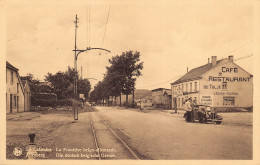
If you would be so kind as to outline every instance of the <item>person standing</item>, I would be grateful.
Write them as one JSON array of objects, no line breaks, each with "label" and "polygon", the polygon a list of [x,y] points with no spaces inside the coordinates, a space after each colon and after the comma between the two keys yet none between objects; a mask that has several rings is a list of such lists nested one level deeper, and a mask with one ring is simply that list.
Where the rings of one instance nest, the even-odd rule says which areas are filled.
[{"label": "person standing", "polygon": [[196,100],[193,100],[191,104],[191,110],[192,108],[191,113],[191,121],[194,122],[195,122],[195,115],[196,111],[195,113]]},{"label": "person standing", "polygon": [[190,98],[186,101],[185,106],[185,110],[187,114],[187,122],[191,122],[191,109],[192,111],[191,104],[191,100],[190,102],[191,99]]}]

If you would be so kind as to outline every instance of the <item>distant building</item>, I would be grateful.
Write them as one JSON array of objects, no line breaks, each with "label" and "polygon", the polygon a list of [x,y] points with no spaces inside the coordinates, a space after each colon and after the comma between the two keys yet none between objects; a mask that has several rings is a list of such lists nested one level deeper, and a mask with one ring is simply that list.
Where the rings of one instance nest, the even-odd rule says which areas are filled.
[{"label": "distant building", "polygon": [[171,107],[171,91],[170,89],[162,88],[159,88],[152,90],[152,102],[154,107],[159,108],[170,109]]},{"label": "distant building", "polygon": [[13,66],[8,62],[6,62],[6,110],[7,114],[18,112],[24,112],[24,88],[18,72],[18,69]]},{"label": "distant building", "polygon": [[171,84],[172,94],[172,106],[173,108],[176,101],[177,108],[184,108],[185,100],[190,98],[198,104],[205,104],[210,105],[219,109],[219,110],[223,109],[239,107],[249,107],[253,106],[253,76],[242,68],[233,62],[233,56],[228,56],[230,57],[224,59],[218,60],[216,56],[212,56],[211,61],[204,65],[193,69],[180,78],[176,81]]}]

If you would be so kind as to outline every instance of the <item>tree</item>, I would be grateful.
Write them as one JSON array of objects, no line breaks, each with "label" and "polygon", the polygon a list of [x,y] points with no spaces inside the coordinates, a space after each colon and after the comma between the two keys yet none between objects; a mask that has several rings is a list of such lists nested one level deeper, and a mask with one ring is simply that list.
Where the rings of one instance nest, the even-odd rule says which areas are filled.
[{"label": "tree", "polygon": [[88,79],[83,79],[78,81],[78,85],[77,89],[78,93],[84,94],[85,98],[88,99],[89,97],[89,93],[91,88],[90,81],[89,83]]},{"label": "tree", "polygon": [[116,74],[121,75],[117,77],[118,87],[120,89],[120,93],[122,93],[126,95],[126,108],[128,105],[128,95],[132,93],[134,91],[135,87],[135,82],[137,77],[141,76],[141,71],[143,68],[143,62],[140,62],[140,52],[137,52],[137,50],[134,54],[133,51],[125,51],[127,52],[123,52],[119,57],[118,55],[109,60],[109,63],[112,65],[109,67],[107,67],[107,75],[109,76],[114,74],[112,73]]},{"label": "tree", "polygon": [[[62,72],[60,71],[53,75],[54,74],[49,73],[45,76],[45,80],[51,83],[54,88],[54,93],[57,94],[57,98],[60,99],[73,98],[74,91],[74,87],[73,85],[75,75],[78,79],[78,72],[77,72],[73,69],[69,67],[68,66],[68,70],[64,72]],[[78,93],[82,93],[87,97],[90,90],[91,89],[89,81],[87,79],[83,79],[78,81],[78,86],[77,91]]]}]

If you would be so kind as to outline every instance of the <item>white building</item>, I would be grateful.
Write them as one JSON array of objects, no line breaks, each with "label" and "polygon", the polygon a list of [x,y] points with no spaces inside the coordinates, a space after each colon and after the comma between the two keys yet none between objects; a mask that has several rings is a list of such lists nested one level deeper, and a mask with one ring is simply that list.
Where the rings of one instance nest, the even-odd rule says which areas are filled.
[{"label": "white building", "polygon": [[6,62],[6,112],[7,114],[12,113],[20,112],[24,112],[24,89],[18,71],[18,69],[13,66],[8,62]]},{"label": "white building", "polygon": [[176,82],[171,83],[172,95],[172,106],[173,108],[176,102],[178,108],[184,108],[184,104],[186,99],[190,98],[198,104],[205,104],[210,105],[219,109],[219,110],[223,109],[238,107],[253,107],[253,76],[242,68],[233,62],[233,56],[228,56],[230,57],[224,59],[218,60],[216,56],[212,56],[211,63],[206,64],[202,66],[193,69],[180,78]]}]

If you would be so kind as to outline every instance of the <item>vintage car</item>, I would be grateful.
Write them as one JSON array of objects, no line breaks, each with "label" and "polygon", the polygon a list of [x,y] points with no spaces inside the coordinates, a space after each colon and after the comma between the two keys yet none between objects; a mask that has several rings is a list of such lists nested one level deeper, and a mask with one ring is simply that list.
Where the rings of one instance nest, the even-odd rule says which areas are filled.
[{"label": "vintage car", "polygon": [[[194,120],[193,120],[194,122],[199,121],[201,123],[212,123],[221,124],[223,119],[223,117],[217,114],[214,108],[210,106],[206,105],[195,105],[194,110],[194,112],[192,116],[193,116]],[[187,115],[185,112],[184,116],[187,122]]]}]

